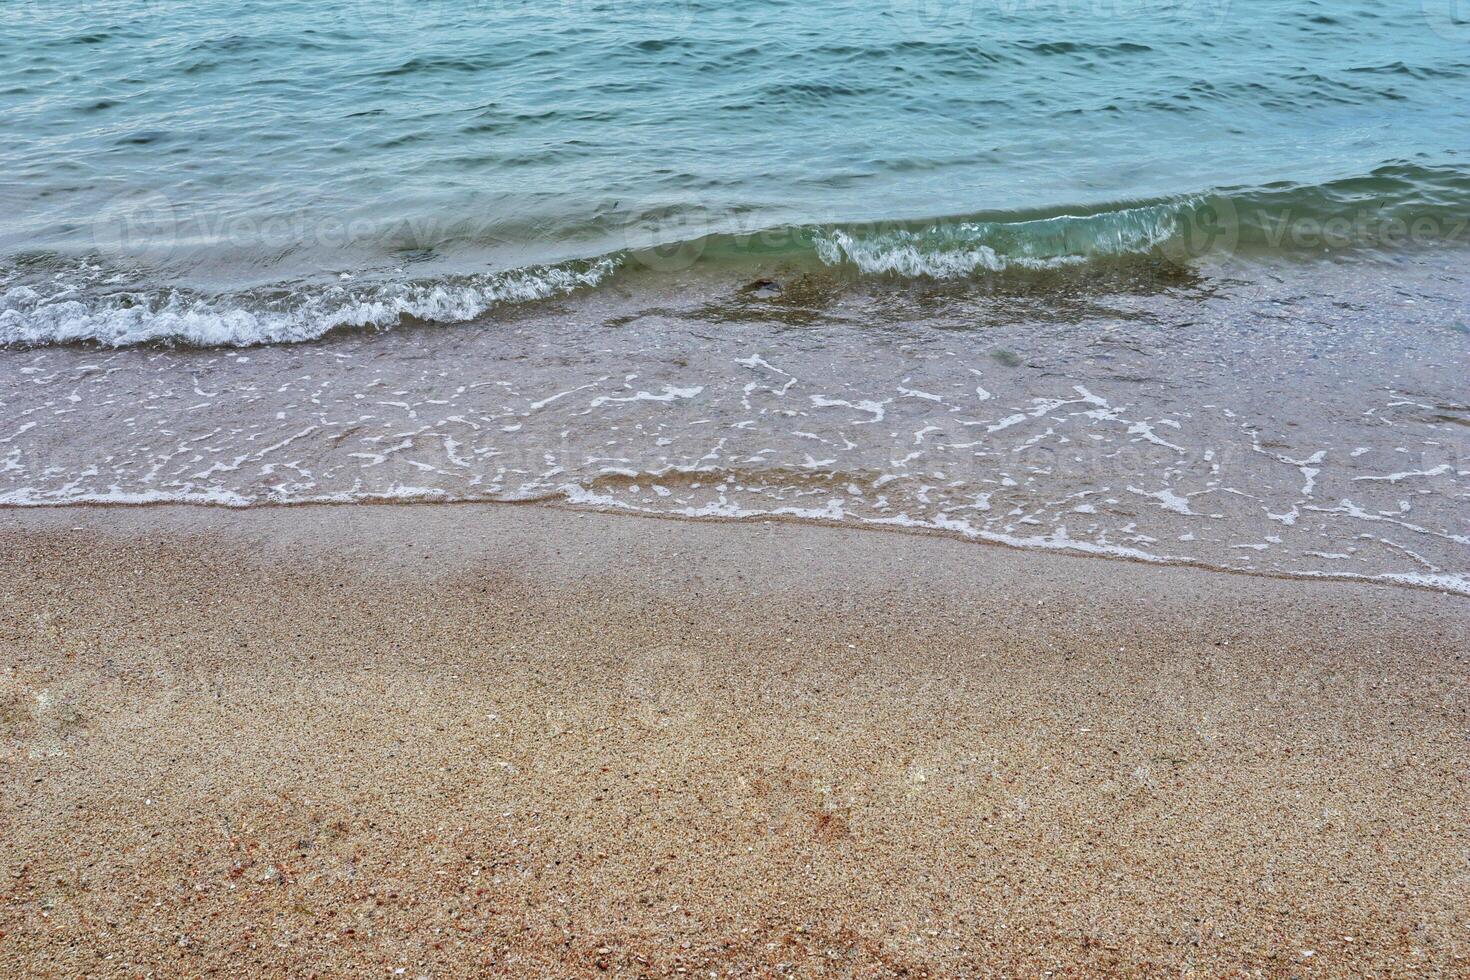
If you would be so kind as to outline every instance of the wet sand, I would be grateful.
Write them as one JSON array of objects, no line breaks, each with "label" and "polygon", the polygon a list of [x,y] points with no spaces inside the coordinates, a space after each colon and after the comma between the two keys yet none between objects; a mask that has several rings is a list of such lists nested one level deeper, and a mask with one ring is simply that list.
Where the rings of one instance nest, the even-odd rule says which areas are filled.
[{"label": "wet sand", "polygon": [[930,537],[783,524],[698,524],[515,506],[351,506],[230,510],[178,507],[7,510],[0,519],[0,975],[20,976],[868,975],[1463,975],[1470,970],[1470,601],[1387,585],[1273,579],[1011,550]]}]

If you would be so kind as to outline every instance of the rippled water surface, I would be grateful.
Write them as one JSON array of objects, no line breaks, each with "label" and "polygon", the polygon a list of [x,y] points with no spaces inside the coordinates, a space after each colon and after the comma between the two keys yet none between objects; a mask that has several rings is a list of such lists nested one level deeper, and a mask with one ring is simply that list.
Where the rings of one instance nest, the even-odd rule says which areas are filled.
[{"label": "rippled water surface", "polygon": [[369,499],[538,499],[690,517],[782,517],[929,529],[991,541],[1275,573],[1382,577],[1469,593],[1466,235],[1470,235],[1470,23],[1453,4],[1261,0],[958,2],[279,0],[21,0],[0,21],[0,207],[0,504],[194,500],[235,505]]},{"label": "rippled water surface", "polygon": [[[24,0],[6,5],[0,43],[0,98],[5,116],[0,338],[27,342],[90,338],[116,343],[176,336],[203,343],[304,339],[341,325],[396,325],[403,317],[462,322],[509,303],[606,282],[613,264],[675,272],[692,264],[785,255],[875,275],[963,275],[1015,264],[1049,266],[1120,253],[1261,250],[1303,252],[1463,237],[1470,196],[1469,27],[1449,4],[1292,0],[922,0],[718,3],[701,0],[134,0]],[[684,241],[701,245],[653,253],[648,247]]]}]

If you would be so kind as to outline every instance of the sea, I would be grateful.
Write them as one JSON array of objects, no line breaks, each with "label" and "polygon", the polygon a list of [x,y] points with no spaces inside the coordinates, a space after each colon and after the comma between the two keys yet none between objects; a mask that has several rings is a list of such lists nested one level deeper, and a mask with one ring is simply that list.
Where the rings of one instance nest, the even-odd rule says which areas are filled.
[{"label": "sea", "polygon": [[1470,6],[1449,0],[318,0],[6,0],[0,25],[0,508],[73,505],[531,502],[683,519],[797,521],[941,534],[983,543],[1282,576],[1362,578],[1470,595]]}]

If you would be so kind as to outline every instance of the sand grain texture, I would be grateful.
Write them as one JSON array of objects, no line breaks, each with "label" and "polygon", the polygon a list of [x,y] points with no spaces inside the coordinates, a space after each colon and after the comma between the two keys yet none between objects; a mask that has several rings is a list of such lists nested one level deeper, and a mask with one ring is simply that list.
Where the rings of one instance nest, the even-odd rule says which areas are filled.
[{"label": "sand grain texture", "polygon": [[0,516],[0,973],[6,976],[241,975],[393,976],[790,975],[1466,975],[1470,970],[1470,806],[1467,802],[1467,601],[1387,586],[1277,580],[1020,552],[932,538],[788,525],[693,524],[509,506],[346,506],[227,511],[190,508],[15,510]]}]

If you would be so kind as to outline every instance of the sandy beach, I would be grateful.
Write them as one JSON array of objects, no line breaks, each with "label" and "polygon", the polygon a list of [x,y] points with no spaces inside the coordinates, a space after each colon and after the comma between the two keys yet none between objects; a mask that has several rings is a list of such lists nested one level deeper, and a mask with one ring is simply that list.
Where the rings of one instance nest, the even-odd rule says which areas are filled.
[{"label": "sandy beach", "polygon": [[527,507],[349,505],[236,511],[182,507],[7,510],[0,538],[4,660],[0,683],[0,970],[7,976],[598,976],[774,976],[1076,976],[1080,975],[1462,976],[1470,965],[1466,600],[1391,586],[1301,582],[1012,551],[938,538],[791,525],[699,525]]},{"label": "sandy beach", "polygon": [[0,206],[0,978],[237,978],[1391,978],[1470,978],[1470,0],[1102,3],[329,0],[40,2],[5,7]]},{"label": "sandy beach", "polygon": [[916,976],[1465,976],[1470,970],[1469,604],[1464,598],[1390,585],[1287,580],[1009,550],[933,537],[774,523],[693,523],[517,506],[356,505],[232,510],[188,507],[13,509],[0,514],[0,974],[7,976],[654,976],[675,975]]}]

